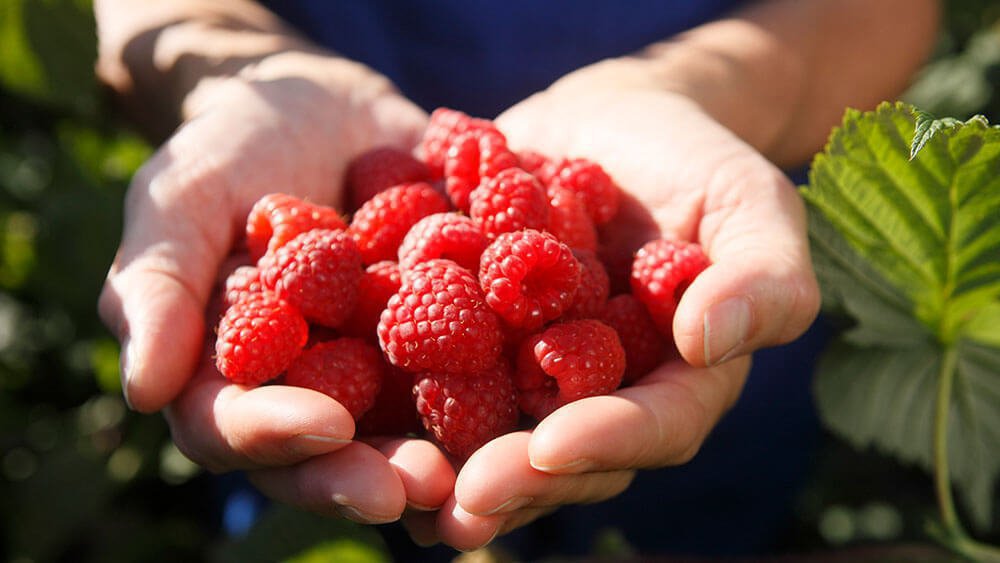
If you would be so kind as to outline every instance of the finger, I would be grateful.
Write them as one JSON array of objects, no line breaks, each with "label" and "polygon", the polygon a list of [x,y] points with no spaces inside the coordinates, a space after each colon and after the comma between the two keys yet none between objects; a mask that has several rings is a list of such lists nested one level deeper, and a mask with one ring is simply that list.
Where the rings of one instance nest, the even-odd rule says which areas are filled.
[{"label": "finger", "polygon": [[452,497],[447,501],[438,514],[436,525],[437,531],[440,541],[461,551],[470,551],[486,545],[492,541],[499,533],[508,515],[479,516],[468,513]]},{"label": "finger", "polygon": [[438,514],[436,530],[440,541],[461,551],[471,551],[486,546],[499,536],[551,512],[552,507],[536,508],[526,508],[510,513],[485,516],[469,514],[452,497],[442,508]]},{"label": "finger", "polygon": [[539,471],[555,474],[575,474],[587,472],[660,467],[685,463],[693,457],[710,431],[721,417],[735,402],[744,384],[750,360],[745,356],[711,368],[694,368],[679,360],[666,364],[628,388],[621,389],[610,395],[586,398],[561,407],[540,422],[532,433],[528,449],[531,466]]},{"label": "finger", "polygon": [[392,522],[399,519],[406,507],[406,496],[403,484],[384,456],[369,445],[359,442],[354,442],[338,451],[311,458],[294,466],[261,469],[248,473],[249,480],[266,495],[278,501],[315,513],[329,516],[338,515],[359,523],[372,524]]},{"label": "finger", "polygon": [[634,476],[634,471],[613,471],[572,474],[556,474],[546,473],[532,467],[527,456],[532,433],[518,432],[505,435],[490,442],[473,454],[460,471],[455,487],[455,496],[462,509],[471,514],[487,516],[502,513],[511,513],[520,509],[597,502],[618,495],[628,487]]},{"label": "finger", "polygon": [[271,385],[250,389],[229,383],[206,364],[200,373],[166,411],[173,438],[179,449],[193,461],[215,472],[292,464],[313,456],[341,449],[350,443],[355,429],[353,419],[346,409],[330,397],[309,389],[278,385]]},{"label": "finger", "polygon": [[228,207],[220,194],[224,191],[217,184],[210,189],[189,189],[192,183],[213,183],[210,174],[189,170],[179,177],[168,153],[161,151],[137,174],[128,194],[122,243],[99,300],[101,318],[116,334],[122,344],[122,387],[129,404],[138,411],[149,412],[162,408],[176,396],[196,367],[205,332],[204,311],[218,266],[231,244],[232,227],[228,219]]},{"label": "finger", "polygon": [[455,483],[455,472],[449,460],[437,446],[426,440],[403,438],[401,439],[382,439],[369,442],[387,458],[403,484],[406,491],[407,504],[410,508],[420,511],[430,511],[439,509],[453,492]]},{"label": "finger", "polygon": [[788,342],[802,334],[817,316],[820,303],[819,290],[812,268],[806,233],[806,217],[802,201],[786,177],[756,154],[730,160],[718,168],[708,187],[697,235],[713,263],[691,285],[683,295],[674,319],[674,335],[678,348],[685,359],[697,366],[720,364],[736,356],[764,347]]},{"label": "finger", "polygon": [[437,526],[438,512],[412,511],[407,511],[403,516],[401,520],[402,525],[413,542],[419,546],[424,547],[429,547],[441,542],[437,532]]}]

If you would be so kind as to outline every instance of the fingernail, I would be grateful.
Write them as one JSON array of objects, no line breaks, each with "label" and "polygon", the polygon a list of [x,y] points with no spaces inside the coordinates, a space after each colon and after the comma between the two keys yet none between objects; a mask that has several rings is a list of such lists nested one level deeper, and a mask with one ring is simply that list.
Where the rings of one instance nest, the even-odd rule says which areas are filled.
[{"label": "fingernail", "polygon": [[351,443],[351,439],[346,439],[329,436],[310,434],[302,434],[294,437],[290,444],[292,449],[298,453],[311,456],[329,452],[338,449]]},{"label": "fingernail", "polygon": [[500,534],[502,528],[505,522],[500,522],[497,526],[491,536],[482,544],[476,547],[466,548],[460,547],[456,549],[464,553],[470,553],[484,548],[490,545]]},{"label": "fingernail", "polygon": [[131,339],[126,337],[120,349],[120,382],[123,397],[129,409],[134,410],[128,395],[131,376]]},{"label": "fingernail", "polygon": [[715,365],[725,362],[741,352],[741,348],[748,338],[751,321],[751,310],[749,301],[744,297],[733,297],[711,307],[704,315],[704,357],[707,365]]},{"label": "fingernail", "polygon": [[398,519],[397,517],[379,517],[366,513],[351,505],[343,504],[338,503],[335,508],[338,514],[347,519],[362,524],[382,524],[392,522]]},{"label": "fingernail", "polygon": [[527,505],[533,501],[533,497],[523,497],[515,496],[505,501],[498,506],[482,514],[486,516],[504,512],[511,512]]},{"label": "fingernail", "polygon": [[440,510],[441,506],[431,506],[415,503],[411,501],[407,501],[407,506],[411,509],[420,512],[430,512]]},{"label": "fingernail", "polygon": [[591,460],[580,458],[567,463],[556,465],[551,465],[539,464],[532,460],[529,462],[534,469],[547,473],[581,473],[589,471],[596,467]]}]

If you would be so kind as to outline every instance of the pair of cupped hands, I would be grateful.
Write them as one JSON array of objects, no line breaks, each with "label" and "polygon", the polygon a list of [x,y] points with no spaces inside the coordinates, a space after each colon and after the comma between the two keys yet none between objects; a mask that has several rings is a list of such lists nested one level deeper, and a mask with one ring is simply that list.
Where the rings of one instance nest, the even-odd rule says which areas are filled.
[{"label": "pair of cupped hands", "polygon": [[332,398],[312,390],[276,385],[248,389],[226,381],[212,363],[213,321],[205,312],[228,258],[239,245],[247,213],[255,200],[272,191],[289,193],[339,207],[345,166],[353,156],[375,146],[415,147],[421,137],[428,115],[393,90],[383,78],[311,55],[282,54],[256,65],[235,76],[208,80],[187,98],[184,123],[137,173],[126,196],[124,234],[99,302],[101,316],[122,342],[122,388],[131,407],[144,413],[163,410],[178,448],[213,473],[240,470],[268,497],[310,511],[372,524],[401,520],[416,543],[423,545],[442,542],[462,550],[474,549],[565,504],[600,502],[626,490],[637,470],[681,464],[691,459],[719,419],[738,400],[755,349],[789,341],[802,333],[816,316],[819,298],[809,258],[803,207],[792,185],[777,168],[709,115],[691,97],[658,89],[626,61],[609,61],[579,70],[496,117],[512,148],[533,149],[552,156],[584,156],[601,163],[628,195],[610,236],[626,253],[659,234],[701,242],[713,264],[687,289],[677,310],[673,334],[683,359],[668,362],[628,388],[567,404],[530,429],[495,438],[458,467],[430,441],[401,437],[358,441],[352,416]]}]

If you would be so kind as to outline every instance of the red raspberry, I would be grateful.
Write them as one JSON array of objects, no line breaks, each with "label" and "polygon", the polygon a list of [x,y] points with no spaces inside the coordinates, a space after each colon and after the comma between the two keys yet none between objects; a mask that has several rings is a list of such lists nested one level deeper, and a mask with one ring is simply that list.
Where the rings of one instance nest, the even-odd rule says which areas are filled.
[{"label": "red raspberry", "polygon": [[236,268],[225,280],[224,297],[225,303],[230,306],[245,298],[251,294],[261,293],[264,289],[260,279],[259,271],[257,267],[248,265],[244,265]]},{"label": "red raspberry", "polygon": [[345,229],[347,225],[337,211],[332,208],[311,203],[291,195],[279,193],[274,193],[265,196],[256,202],[249,213],[246,225],[246,242],[251,257],[255,262],[268,252],[272,252],[302,232],[318,228],[335,230]]},{"label": "red raspberry", "polygon": [[431,179],[430,171],[424,163],[418,160],[408,152],[394,147],[384,146],[369,150],[354,158],[347,168],[344,185],[351,203],[351,209],[357,209],[378,193],[391,187],[401,184],[427,181]]},{"label": "red raspberry", "polygon": [[572,304],[564,314],[564,318],[599,318],[605,308],[610,291],[610,284],[608,276],[603,265],[594,252],[580,249],[573,249],[573,253],[581,265],[581,280]]},{"label": "red raspberry", "polygon": [[568,188],[580,198],[592,220],[597,226],[606,223],[614,217],[618,209],[621,190],[599,164],[584,158],[564,159],[550,162],[539,171],[539,177],[549,186],[556,186]]},{"label": "red raspberry", "polygon": [[250,295],[228,308],[219,323],[215,348],[216,368],[227,378],[237,384],[256,386],[274,378],[281,374],[299,354],[308,337],[308,324],[297,309],[271,293],[258,293]]},{"label": "red raspberry", "polygon": [[478,272],[480,257],[489,242],[478,225],[469,217],[458,213],[450,212],[430,215],[417,222],[410,230],[404,238],[398,253],[400,269],[406,271],[423,262],[436,258],[448,259],[473,272]]},{"label": "red raspberry", "polygon": [[381,389],[376,397],[374,406],[357,421],[356,434],[360,436],[370,436],[389,435],[398,436],[420,432],[422,427],[416,409],[414,395],[414,375],[410,373],[388,365]]},{"label": "red raspberry", "polygon": [[380,389],[385,371],[385,364],[378,349],[360,339],[340,338],[316,344],[302,352],[289,367],[283,381],[287,385],[308,388],[321,392],[335,399],[349,411],[355,420],[371,408]]},{"label": "red raspberry", "polygon": [[265,288],[275,291],[279,296],[300,309],[307,320],[326,326],[336,328],[347,318],[355,305],[359,282],[363,274],[361,256],[352,238],[344,231],[317,229],[300,234],[281,247],[273,254],[266,255],[260,262],[261,280]]},{"label": "red raspberry", "polygon": [[493,365],[500,353],[502,340],[499,320],[485,302],[483,294],[474,275],[451,260],[436,259],[416,265],[411,271],[404,271],[400,290],[390,298],[386,309],[382,314],[377,331],[382,349],[392,364],[411,372],[426,371],[445,373],[473,373]]},{"label": "red raspberry", "polygon": [[444,174],[444,165],[447,153],[452,143],[456,137],[466,132],[476,130],[497,130],[491,121],[472,117],[462,112],[446,108],[438,108],[432,112],[419,148],[422,157],[429,169],[433,178],[441,178]]},{"label": "red raspberry", "polygon": [[470,206],[469,215],[481,228],[488,238],[492,239],[500,234],[529,228],[540,230],[547,228],[549,216],[549,205],[545,189],[534,176],[518,168],[509,168],[500,172],[495,176],[484,180],[469,196]]},{"label": "red raspberry", "polygon": [[520,168],[530,173],[535,174],[549,164],[550,160],[548,157],[541,153],[530,150],[523,150],[517,152],[518,159]]},{"label": "red raspberry", "polygon": [[631,383],[644,376],[666,360],[673,345],[660,332],[644,306],[632,294],[621,294],[609,299],[601,320],[617,332],[626,356],[626,366],[623,383]]},{"label": "red raspberry", "polygon": [[524,230],[499,235],[483,252],[480,263],[479,280],[489,306],[495,311],[511,326],[533,330],[558,317],[571,305],[581,279],[581,266],[569,247],[561,243],[549,233],[533,230]]},{"label": "red raspberry", "polygon": [[354,215],[348,231],[353,237],[358,246],[365,265],[384,260],[391,260],[396,258],[399,245],[410,228],[420,219],[430,214],[448,211],[450,207],[446,199],[427,183],[420,182],[395,186],[379,193],[364,203]]},{"label": "red raspberry", "polygon": [[472,130],[457,136],[448,150],[444,164],[445,188],[448,195],[457,209],[465,212],[469,212],[469,195],[484,179],[493,177],[503,170],[517,166],[518,162],[517,156],[508,149],[506,139],[503,134],[495,130]]},{"label": "red raspberry", "polygon": [[610,393],[620,385],[625,367],[625,353],[614,329],[597,320],[585,319],[557,323],[524,341],[520,348],[514,380],[518,391],[521,410],[540,420],[559,407],[581,398]]},{"label": "red raspberry", "polygon": [[417,410],[425,427],[447,451],[459,458],[464,459],[490,440],[515,429],[518,417],[517,397],[509,368],[505,361],[500,361],[496,366],[465,375],[429,373],[417,375],[414,390]]},{"label": "red raspberry", "polygon": [[377,339],[376,329],[382,312],[385,308],[389,298],[399,290],[401,283],[400,269],[396,263],[391,261],[381,261],[367,267],[359,283],[357,301],[349,319],[342,326],[342,330],[347,334],[368,340]]},{"label": "red raspberry", "polygon": [[575,249],[596,250],[598,246],[598,236],[595,226],[582,202],[571,189],[558,186],[552,186],[547,189],[549,205],[549,218],[547,230],[562,242]]},{"label": "red raspberry", "polygon": [[646,243],[662,236],[660,227],[653,218],[646,207],[633,198],[623,194],[622,202],[617,216],[610,222],[598,228],[599,245],[597,252],[609,275],[613,295],[631,292],[631,271],[635,253]]},{"label": "red raspberry", "polygon": [[710,263],[700,246],[695,243],[661,238],[647,243],[636,253],[631,270],[631,284],[632,292],[640,302],[644,304],[656,324],[664,335],[672,335],[673,315],[684,292],[691,283]]}]

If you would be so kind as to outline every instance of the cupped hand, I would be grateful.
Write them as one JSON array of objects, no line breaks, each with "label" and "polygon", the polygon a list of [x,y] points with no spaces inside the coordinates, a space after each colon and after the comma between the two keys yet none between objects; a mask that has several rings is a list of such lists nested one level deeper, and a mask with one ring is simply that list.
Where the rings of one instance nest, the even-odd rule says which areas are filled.
[{"label": "cupped hand", "polygon": [[285,192],[335,207],[340,202],[342,174],[350,158],[376,145],[415,146],[427,118],[418,108],[393,92],[386,82],[355,65],[310,54],[283,53],[249,67],[235,77],[205,80],[187,99],[186,121],[137,173],[127,193],[122,241],[98,304],[102,318],[122,344],[122,387],[129,404],[141,413],[165,408],[175,442],[188,457],[216,472],[245,468],[265,494],[317,512],[338,512],[365,522],[395,520],[407,505],[436,508],[451,492],[455,474],[441,453],[427,442],[387,442],[374,447],[354,440],[354,421],[335,400],[313,391],[282,386],[249,389],[228,383],[215,369],[210,354],[214,318],[206,320],[206,308],[225,258],[239,245],[248,211],[256,200],[269,192]]},{"label": "cupped hand", "polygon": [[530,148],[548,155],[587,157],[602,164],[628,195],[607,236],[619,254],[628,257],[645,241],[664,235],[700,242],[713,263],[683,294],[673,325],[675,342],[683,358],[663,365],[637,382],[610,395],[586,399],[561,407],[531,430],[500,437],[473,454],[458,474],[454,495],[436,516],[422,515],[407,520],[412,535],[423,543],[438,540],[463,549],[475,548],[564,504],[594,502],[617,495],[628,486],[635,470],[681,464],[692,458],[717,422],[741,394],[753,350],[790,341],[806,330],[818,312],[819,294],[810,263],[803,206],[793,186],[775,166],[706,113],[690,98],[651,87],[644,76],[605,64],[572,75],[505,112],[496,121],[513,148]]}]

